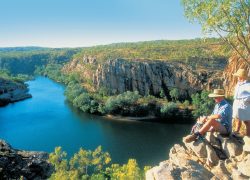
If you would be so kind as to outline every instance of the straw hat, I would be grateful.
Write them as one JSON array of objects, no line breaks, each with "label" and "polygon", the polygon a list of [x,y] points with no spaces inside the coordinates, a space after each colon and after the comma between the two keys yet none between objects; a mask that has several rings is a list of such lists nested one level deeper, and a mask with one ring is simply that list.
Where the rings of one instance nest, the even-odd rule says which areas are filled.
[{"label": "straw hat", "polygon": [[245,78],[249,77],[248,76],[248,72],[244,69],[238,69],[238,71],[232,75],[235,76]]},{"label": "straw hat", "polygon": [[213,93],[209,94],[208,96],[213,98],[216,97],[224,97],[225,95],[225,93],[223,89],[214,89]]}]

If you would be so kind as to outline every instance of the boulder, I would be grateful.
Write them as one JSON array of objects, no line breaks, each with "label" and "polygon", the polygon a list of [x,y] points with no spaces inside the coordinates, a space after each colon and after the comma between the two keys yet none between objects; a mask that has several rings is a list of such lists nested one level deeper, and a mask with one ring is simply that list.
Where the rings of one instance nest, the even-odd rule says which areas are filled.
[{"label": "boulder", "polygon": [[244,175],[250,177],[250,154],[249,154],[242,160],[244,161],[241,161],[238,165],[238,170]]},{"label": "boulder", "polygon": [[34,152],[22,151],[15,149],[12,148],[9,144],[2,140],[0,140],[0,179],[20,179],[18,178],[22,177],[25,179],[48,179],[51,175],[53,173],[53,169],[52,165],[47,162],[48,158],[48,154],[44,152]]},{"label": "boulder", "polygon": [[217,166],[212,169],[211,171],[216,177],[217,178],[221,180],[229,180],[231,179],[230,174],[225,166],[225,162],[221,160],[220,160]]},{"label": "boulder", "polygon": [[246,152],[250,152],[250,137],[246,136],[243,138],[245,145],[244,143],[243,150]]},{"label": "boulder", "polygon": [[237,169],[233,169],[232,174],[231,176],[233,180],[249,180],[249,177],[248,177],[244,175],[239,171]]},{"label": "boulder", "polygon": [[219,158],[216,153],[216,152],[213,148],[213,147],[208,144],[206,145],[207,159],[206,161],[207,165],[212,166],[214,166],[218,164]]},{"label": "boulder", "polygon": [[[240,141],[231,136],[225,137],[217,133],[213,134],[212,133],[207,135],[205,139],[199,139],[193,142],[189,143],[184,143],[185,146],[182,146],[176,143],[171,149],[169,155],[169,160],[165,161],[158,166],[153,168],[147,172],[147,179],[157,180],[160,179],[183,179],[187,180],[191,179],[195,180],[202,179],[223,180],[240,179],[250,179],[250,154],[248,151],[243,151],[243,144],[241,140]],[[249,141],[248,137],[244,138],[246,150],[247,150]]]},{"label": "boulder", "polygon": [[231,137],[224,137],[218,134],[217,136],[218,138],[221,142],[223,152],[227,155],[227,158],[229,158],[237,156],[241,154],[243,150],[243,145],[238,141],[234,138],[230,136]]},{"label": "boulder", "polygon": [[214,134],[216,133],[208,132],[207,132],[205,137],[208,142],[214,147],[218,148],[218,150],[221,146],[220,140],[217,138],[216,138]]},{"label": "boulder", "polygon": [[193,151],[199,158],[206,158],[207,156],[206,145],[205,141],[204,141],[200,139],[197,140],[189,143],[185,143],[184,141],[185,146],[189,149]]}]

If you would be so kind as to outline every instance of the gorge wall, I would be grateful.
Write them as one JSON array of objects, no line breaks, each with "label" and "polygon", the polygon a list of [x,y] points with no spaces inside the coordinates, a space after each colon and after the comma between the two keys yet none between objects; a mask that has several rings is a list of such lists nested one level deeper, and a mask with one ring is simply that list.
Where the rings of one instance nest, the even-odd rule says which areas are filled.
[{"label": "gorge wall", "polygon": [[189,96],[193,93],[204,89],[209,90],[221,86],[223,81],[222,71],[214,70],[195,70],[183,63],[170,61],[146,60],[136,60],[114,59],[106,61],[102,63],[98,62],[95,58],[86,56],[81,59],[74,59],[62,69],[63,71],[68,73],[73,72],[79,72],[84,80],[91,81],[93,87],[96,89],[103,87],[107,89],[110,94],[116,94],[128,91],[138,91],[142,95],[153,95],[158,96],[162,90],[168,97],[170,89],[177,88],[184,97]]},{"label": "gorge wall", "polygon": [[229,62],[224,71],[223,74],[225,80],[223,84],[227,94],[228,95],[230,96],[233,95],[235,86],[237,83],[237,78],[232,75],[237,72],[238,69],[243,68],[247,70],[249,72],[248,75],[250,78],[250,69],[249,64],[248,66],[244,60],[243,60],[235,53],[230,57]]}]

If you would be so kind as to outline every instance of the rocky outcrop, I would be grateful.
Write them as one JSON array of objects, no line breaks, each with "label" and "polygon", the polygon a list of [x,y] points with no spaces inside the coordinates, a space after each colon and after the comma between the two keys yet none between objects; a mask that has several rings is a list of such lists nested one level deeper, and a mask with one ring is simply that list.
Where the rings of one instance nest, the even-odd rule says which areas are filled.
[{"label": "rocky outcrop", "polygon": [[68,73],[71,72],[79,72],[83,79],[89,79],[95,88],[96,89],[103,87],[107,89],[110,94],[118,94],[127,91],[138,91],[142,95],[147,95],[149,94],[158,96],[162,90],[168,97],[170,89],[178,88],[181,94],[185,97],[193,93],[204,89],[209,90],[213,88],[221,86],[222,82],[222,73],[214,70],[206,71],[208,70],[200,70],[198,71],[183,63],[166,61],[148,60],[131,60],[119,59],[109,60],[102,63],[98,62],[95,58],[86,56],[81,59],[75,59],[65,66],[63,70]]},{"label": "rocky outcrop", "polygon": [[43,152],[23,151],[15,149],[14,149],[8,144],[4,141],[0,139],[0,179],[22,179],[20,178],[27,179],[45,179],[49,178],[53,171],[53,167],[47,162],[48,157],[48,153]]},{"label": "rocky outcrop", "polygon": [[224,71],[223,74],[224,79],[223,86],[225,89],[226,93],[228,96],[232,96],[234,92],[235,87],[237,83],[237,78],[232,75],[237,72],[238,69],[242,68],[246,69],[249,73],[249,77],[250,75],[250,66],[243,60],[236,54],[238,53],[234,53],[229,59],[229,62]]},{"label": "rocky outcrop", "polygon": [[171,179],[176,180],[183,179],[187,180],[210,179],[218,180],[216,179],[223,179],[227,180],[232,179],[238,180],[239,179],[250,179],[250,138],[246,137],[245,136],[244,140],[232,136],[228,137],[224,137],[218,134],[208,133],[205,139],[200,139],[194,142],[190,143],[184,143],[184,146],[178,144],[174,145],[170,151],[169,156],[169,160],[162,162],[157,166],[147,171],[146,176],[146,180],[164,180]]},{"label": "rocky outcrop", "polygon": [[3,106],[9,103],[19,101],[27,98],[31,98],[32,97],[28,92],[28,88],[26,84],[20,82],[16,82],[9,80],[5,80],[7,79],[0,78],[0,106]]}]

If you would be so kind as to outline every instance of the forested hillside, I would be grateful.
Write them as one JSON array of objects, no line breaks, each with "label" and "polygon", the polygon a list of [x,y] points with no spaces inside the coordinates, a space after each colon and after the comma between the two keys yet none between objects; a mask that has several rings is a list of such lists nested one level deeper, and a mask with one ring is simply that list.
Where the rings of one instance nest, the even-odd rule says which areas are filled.
[{"label": "forested hillside", "polygon": [[98,61],[105,61],[109,59],[118,59],[116,58],[135,60],[135,59],[142,60],[150,60],[177,61],[185,63],[194,67],[214,68],[224,68],[225,64],[225,60],[228,56],[227,50],[220,40],[215,38],[211,38],[209,39],[203,39],[181,40],[166,40],[148,41],[133,43],[118,43],[107,45],[103,45],[85,48],[79,53],[75,55],[75,58],[80,58],[86,56],[90,56],[94,57]]},{"label": "forested hillside", "polygon": [[36,68],[36,67],[40,67],[44,65],[51,64],[60,63],[58,64],[64,63],[70,60],[74,54],[78,52],[80,50],[76,48],[74,49],[61,48],[55,49],[50,48],[32,47],[16,47],[14,48],[0,48],[0,69],[5,69],[9,71],[10,73],[15,75],[18,74],[29,74],[29,75],[33,74]]}]

